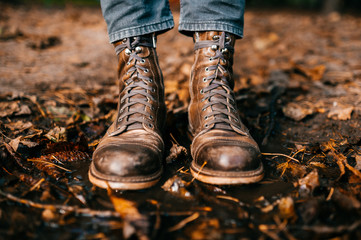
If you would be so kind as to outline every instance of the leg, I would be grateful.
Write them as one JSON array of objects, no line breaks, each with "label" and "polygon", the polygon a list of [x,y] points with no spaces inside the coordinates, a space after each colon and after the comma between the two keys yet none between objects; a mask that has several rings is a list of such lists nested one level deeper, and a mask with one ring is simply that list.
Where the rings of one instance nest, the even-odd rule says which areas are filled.
[{"label": "leg", "polygon": [[132,190],[146,188],[156,184],[160,177],[162,172],[163,153],[164,145],[162,138],[162,131],[164,127],[166,110],[164,100],[164,90],[162,73],[159,67],[155,46],[155,32],[159,33],[172,27],[173,21],[170,14],[169,8],[165,1],[149,1],[148,5],[141,4],[136,1],[120,1],[103,0],[102,5],[104,16],[107,21],[110,41],[114,43],[115,49],[118,56],[118,74],[120,89],[116,119],[100,142],[93,154],[92,162],[89,171],[89,179],[95,185],[102,188],[111,188],[124,190],[128,189]]},{"label": "leg", "polygon": [[173,18],[169,6],[168,0],[145,0],[141,1],[127,0],[101,0],[101,6],[103,15],[107,25],[110,42],[115,42],[128,37],[138,36],[156,32],[163,32],[170,29],[174,26]]},{"label": "leg", "polygon": [[191,101],[189,107],[189,119],[190,129],[194,137],[191,148],[191,152],[193,159],[191,166],[191,172],[194,177],[203,182],[222,185],[251,183],[261,180],[263,176],[263,166],[260,160],[260,151],[257,144],[250,135],[246,127],[242,123],[237,108],[233,91],[234,83],[232,76],[232,72],[234,45],[236,38],[242,37],[243,31],[243,17],[244,1],[229,1],[225,2],[219,1],[210,1],[206,4],[202,1],[192,1],[184,0],[182,4],[183,9],[179,28],[181,32],[194,37],[195,45],[195,60],[192,70],[190,86]]},{"label": "leg", "polygon": [[230,33],[239,38],[243,37],[243,32],[245,0],[225,0],[221,1],[215,0],[199,0],[195,1],[191,0],[181,0],[181,13],[179,25],[179,31],[184,34],[192,36],[194,32],[201,31],[221,31]]}]

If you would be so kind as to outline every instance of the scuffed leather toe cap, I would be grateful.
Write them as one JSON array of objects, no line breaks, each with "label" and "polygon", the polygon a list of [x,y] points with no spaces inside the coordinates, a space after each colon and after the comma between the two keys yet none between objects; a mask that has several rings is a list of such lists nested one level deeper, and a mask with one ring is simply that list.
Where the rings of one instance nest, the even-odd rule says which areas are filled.
[{"label": "scuffed leather toe cap", "polygon": [[98,175],[102,175],[106,178],[111,177],[121,177],[119,178],[148,176],[158,172],[161,168],[161,159],[158,158],[160,154],[156,152],[150,148],[143,146],[128,144],[124,144],[120,145],[108,145],[96,150],[93,155],[93,161],[94,167]]},{"label": "scuffed leather toe cap", "polygon": [[[252,147],[239,146],[235,145],[219,145],[209,144],[201,149],[198,154],[195,160],[196,165],[200,166],[204,165],[203,169],[206,170],[228,172],[240,172],[251,171],[256,169],[260,167],[261,163],[260,158],[260,152],[256,149]],[[203,163],[208,162],[205,164]]]}]

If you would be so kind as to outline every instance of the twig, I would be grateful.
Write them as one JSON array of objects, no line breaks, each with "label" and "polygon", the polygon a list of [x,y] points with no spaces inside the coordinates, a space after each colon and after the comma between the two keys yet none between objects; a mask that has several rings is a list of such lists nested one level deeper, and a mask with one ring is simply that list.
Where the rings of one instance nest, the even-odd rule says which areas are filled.
[{"label": "twig", "polygon": [[216,198],[229,200],[234,202],[239,203],[240,202],[239,199],[229,196],[223,195],[217,195]]},{"label": "twig", "polygon": [[45,180],[46,179],[42,178],[34,184],[30,189],[29,192],[30,192],[39,187],[41,183],[45,181]]},{"label": "twig", "polygon": [[116,212],[107,210],[106,211],[94,210],[87,208],[80,208],[76,206],[57,205],[47,204],[37,203],[30,200],[19,198],[9,193],[6,193],[0,190],[0,195],[12,201],[27,205],[31,207],[42,209],[47,209],[56,210],[64,212],[73,212],[77,214],[92,217],[105,217],[103,218],[112,217],[120,217],[120,214]]},{"label": "twig", "polygon": [[174,137],[172,133],[170,133],[170,137],[171,137],[175,144],[180,145],[176,139]]},{"label": "twig", "polygon": [[29,159],[26,161],[37,162],[38,162],[54,166],[59,168],[65,171],[70,172],[72,171],[70,170],[60,166],[53,163],[42,160],[33,159]]},{"label": "twig", "polygon": [[334,227],[334,226],[319,225],[309,226],[304,226],[300,228],[305,231],[310,231],[319,234],[323,234],[327,235],[334,234],[339,234],[345,232],[351,232],[355,230],[361,226],[361,220],[359,220],[349,225],[342,225]]},{"label": "twig", "polygon": [[63,163],[59,160],[53,155],[51,157],[55,160],[60,164],[64,165],[64,163]]},{"label": "twig", "polygon": [[280,219],[276,214],[274,217],[274,219],[280,231],[284,233],[284,235],[288,238],[286,239],[293,240],[298,240],[292,235],[291,235],[287,229],[287,222],[285,219],[282,223]]},{"label": "twig", "polygon": [[297,162],[298,163],[299,163],[299,159],[298,161],[297,159],[287,155],[280,153],[262,153],[262,155],[271,156],[282,156],[288,158]]},{"label": "twig", "polygon": [[195,176],[194,176],[190,182],[189,183],[189,184],[193,182],[196,178],[197,177],[198,177],[199,173],[201,172],[203,168],[207,163],[207,161],[205,161],[202,165],[198,172],[197,171],[197,176]]},{"label": "twig", "polygon": [[169,232],[172,232],[178,230],[182,228],[188,223],[195,220],[196,219],[201,215],[197,212],[188,217],[184,219],[174,226],[168,229]]},{"label": "twig", "polygon": [[330,190],[330,191],[326,199],[326,201],[329,201],[331,198],[334,192],[334,188],[332,187]]}]

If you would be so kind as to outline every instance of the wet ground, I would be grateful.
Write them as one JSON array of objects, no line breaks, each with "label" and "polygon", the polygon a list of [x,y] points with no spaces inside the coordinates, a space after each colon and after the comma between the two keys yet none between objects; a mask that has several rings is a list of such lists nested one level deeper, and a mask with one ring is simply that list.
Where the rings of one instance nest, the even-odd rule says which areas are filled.
[{"label": "wet ground", "polygon": [[[361,17],[335,13],[325,16],[312,13],[285,11],[263,11],[249,10],[245,17],[246,24],[245,38],[237,42],[234,66],[237,102],[243,120],[262,149],[266,175],[259,184],[231,187],[220,187],[203,184],[193,179],[189,173],[189,150],[190,140],[187,128],[188,81],[193,58],[193,41],[174,30],[158,37],[158,53],[165,80],[168,113],[167,120],[165,172],[160,182],[149,190],[118,192],[94,188],[88,180],[87,174],[91,153],[111,122],[117,100],[116,61],[112,47],[107,41],[106,28],[99,9],[67,7],[59,10],[25,6],[9,6],[1,3],[0,20],[0,140],[0,239],[210,239],[361,239],[361,133]],[[173,15],[178,19],[176,10]]]}]

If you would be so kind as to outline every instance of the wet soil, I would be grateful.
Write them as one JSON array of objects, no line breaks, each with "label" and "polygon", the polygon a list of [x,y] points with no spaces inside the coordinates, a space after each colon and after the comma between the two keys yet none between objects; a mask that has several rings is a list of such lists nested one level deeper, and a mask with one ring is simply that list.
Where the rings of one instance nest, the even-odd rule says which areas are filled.
[{"label": "wet soil", "polygon": [[[244,186],[222,187],[203,184],[193,179],[189,172],[189,147],[191,142],[187,128],[188,82],[193,59],[193,41],[173,30],[158,37],[157,49],[166,87],[167,119],[165,174],[155,187],[146,190],[117,192],[93,187],[86,177],[92,152],[110,124],[115,111],[118,91],[116,77],[116,58],[112,47],[108,42],[105,23],[98,8],[77,8],[70,6],[60,9],[23,6],[11,6],[1,3],[0,20],[0,84],[0,239],[245,239],[361,239],[361,44],[361,17],[335,13],[325,16],[316,13],[248,10],[245,17],[245,39],[237,41],[234,68],[235,92],[242,119],[262,149],[266,175],[260,183]],[[173,11],[176,22],[179,16],[178,11]]]}]

